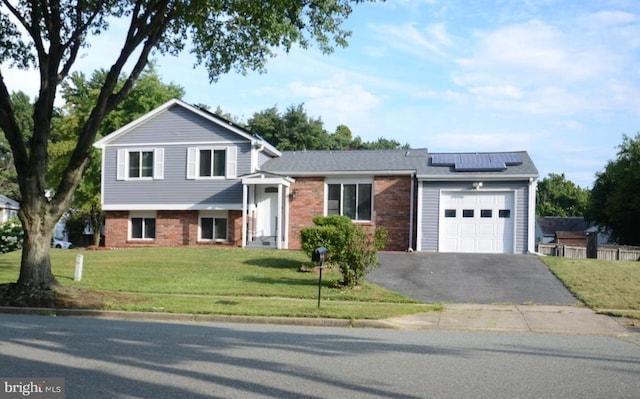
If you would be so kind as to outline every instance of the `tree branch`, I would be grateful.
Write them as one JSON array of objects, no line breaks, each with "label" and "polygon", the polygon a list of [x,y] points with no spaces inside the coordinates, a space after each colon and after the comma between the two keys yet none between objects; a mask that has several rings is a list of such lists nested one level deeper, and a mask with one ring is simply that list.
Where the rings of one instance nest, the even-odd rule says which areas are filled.
[{"label": "tree branch", "polygon": [[[4,132],[5,136],[11,147],[13,155],[14,164],[18,173],[19,180],[28,170],[28,155],[23,137],[15,117],[15,113],[11,102],[11,98],[5,83],[4,78],[0,71],[0,127]],[[23,186],[22,181],[19,186]]]},{"label": "tree branch", "polygon": [[[152,10],[146,10],[141,17],[135,11],[132,15],[126,42],[123,46],[120,55],[107,74],[94,108],[81,130],[76,147],[64,172],[57,191],[51,202],[50,213],[55,213],[69,200],[78,184],[82,173],[89,161],[90,150],[104,116],[118,105],[130,91],[141,73],[148,62],[148,57],[151,51],[162,37],[162,34],[174,17],[175,9],[167,9],[172,0],[161,0],[156,2]],[[134,67],[120,90],[116,94],[114,91],[125,64],[144,40],[144,45]],[[136,2],[136,11],[140,12],[142,1]]]},{"label": "tree branch", "polygon": [[100,14],[101,10],[100,8],[96,8],[92,14],[87,18],[86,22],[82,22],[82,11],[79,4],[76,10],[76,28],[70,36],[69,40],[63,44],[63,47],[69,49],[69,56],[58,75],[58,83],[60,83],[67,77],[72,66],[75,62],[78,53],[83,44],[83,39],[86,33],[86,32]]}]

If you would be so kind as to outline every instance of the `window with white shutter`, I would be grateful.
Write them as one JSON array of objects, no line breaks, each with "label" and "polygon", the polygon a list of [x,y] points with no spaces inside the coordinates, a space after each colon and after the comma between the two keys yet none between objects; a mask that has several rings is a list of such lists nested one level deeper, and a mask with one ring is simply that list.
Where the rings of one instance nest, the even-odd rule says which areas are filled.
[{"label": "window with white shutter", "polygon": [[225,178],[229,179],[236,178],[236,174],[237,154],[236,147],[189,147],[187,150],[187,179],[216,179]]}]

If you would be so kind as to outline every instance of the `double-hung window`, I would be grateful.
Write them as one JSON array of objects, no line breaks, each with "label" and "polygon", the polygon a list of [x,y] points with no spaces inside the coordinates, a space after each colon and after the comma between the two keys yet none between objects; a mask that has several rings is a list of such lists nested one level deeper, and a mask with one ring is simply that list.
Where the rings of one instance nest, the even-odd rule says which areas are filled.
[{"label": "double-hung window", "polygon": [[128,163],[129,167],[128,170],[128,174],[129,178],[152,178],[153,174],[154,156],[153,151],[130,151],[128,154],[129,158]]},{"label": "double-hung window", "polygon": [[330,215],[336,214],[346,216],[355,221],[371,221],[372,217],[372,208],[373,202],[372,197],[373,191],[371,182],[344,182],[340,183],[336,182],[327,184],[327,214]]},{"label": "double-hung window", "polygon": [[236,178],[236,147],[230,146],[205,146],[201,147],[189,147],[187,150],[187,179],[227,179]]},{"label": "double-hung window", "polygon": [[227,241],[228,237],[228,217],[226,212],[201,212],[199,219],[199,241]]},{"label": "double-hung window", "polygon": [[117,180],[154,180],[163,179],[164,159],[164,148],[147,148],[145,149],[119,149],[117,152]]},{"label": "double-hung window", "polygon": [[135,240],[153,240],[156,236],[156,217],[155,212],[134,212],[130,213],[129,234],[130,239]]},{"label": "double-hung window", "polygon": [[222,177],[226,176],[226,150],[214,149],[199,149],[199,172],[198,177]]}]

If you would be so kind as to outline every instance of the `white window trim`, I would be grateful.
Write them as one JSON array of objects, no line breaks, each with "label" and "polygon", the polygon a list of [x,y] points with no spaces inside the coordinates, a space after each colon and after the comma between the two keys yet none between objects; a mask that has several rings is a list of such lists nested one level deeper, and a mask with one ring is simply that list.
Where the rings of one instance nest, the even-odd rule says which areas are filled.
[{"label": "white window trim", "polygon": [[[117,174],[116,179],[119,180],[133,181],[148,180],[162,180],[164,177],[164,148],[120,148],[117,152]],[[152,177],[129,177],[129,154],[133,152],[141,153],[146,152],[153,152],[153,166]]]},{"label": "white window trim", "polygon": [[[132,237],[132,219],[135,218],[143,218],[141,219],[151,218],[156,220],[156,229],[155,233],[156,237],[157,237],[158,233],[157,215],[156,211],[130,211],[128,219],[128,240],[133,241],[154,241],[156,238],[137,238]],[[144,225],[143,227],[143,234],[144,232]]]},{"label": "white window trim", "polygon": [[[324,215],[328,216],[328,195],[329,191],[328,186],[331,184],[339,184],[342,186],[346,184],[371,184],[371,207],[370,212],[371,216],[371,220],[352,219],[352,223],[361,223],[365,224],[373,222],[375,205],[374,203],[375,197],[375,181],[373,177],[359,177],[355,178],[351,177],[347,177],[343,178],[329,178],[325,180],[324,195]],[[343,215],[343,211],[342,207],[343,201],[342,197],[344,191],[341,187],[340,211],[340,215]]]},{"label": "white window trim", "polygon": [[[235,179],[237,176],[237,147],[233,146],[199,146],[195,147],[187,147],[187,157],[186,178],[189,180],[214,180]],[[200,152],[201,150],[218,151],[222,150],[225,151],[225,176],[199,176]],[[213,156],[211,161],[214,162]]]},{"label": "white window trim", "polygon": [[[198,218],[198,242],[228,242],[229,238],[229,222],[228,211],[200,211]],[[214,218],[225,219],[227,226],[226,225],[227,236],[223,239],[215,239],[217,238],[210,239],[206,238],[202,238],[202,230],[201,228],[202,224],[201,222],[202,218]],[[215,235],[215,224],[214,226],[214,237]]]}]

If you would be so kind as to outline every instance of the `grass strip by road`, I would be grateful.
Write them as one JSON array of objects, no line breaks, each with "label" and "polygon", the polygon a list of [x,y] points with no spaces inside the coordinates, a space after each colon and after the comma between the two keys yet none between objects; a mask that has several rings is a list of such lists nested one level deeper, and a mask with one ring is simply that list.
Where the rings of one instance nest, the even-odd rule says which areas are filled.
[{"label": "grass strip by road", "polygon": [[[438,310],[440,305],[426,305],[373,284],[365,283],[355,289],[344,289],[338,285],[341,275],[336,269],[323,271],[321,307],[317,308],[318,274],[303,270],[314,270],[314,266],[304,254],[299,251],[248,250],[224,247],[183,247],[179,248],[143,248],[105,251],[61,250],[51,249],[52,272],[64,286],[58,292],[59,306],[73,308],[229,315],[340,318],[353,319],[378,319]],[[0,255],[0,283],[15,282],[19,272],[20,252]],[[76,257],[82,254],[84,263],[82,281],[73,281]]]},{"label": "grass strip by road", "polygon": [[574,295],[588,306],[596,311],[622,317],[629,317],[640,319],[640,262],[599,260],[591,259],[574,259],[559,257],[542,257],[543,261]]}]

